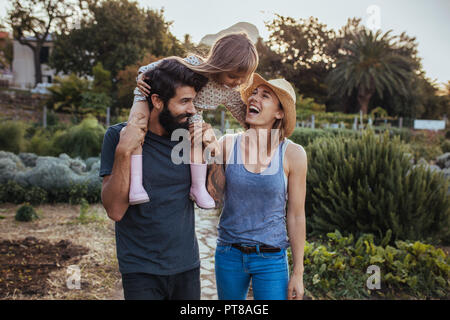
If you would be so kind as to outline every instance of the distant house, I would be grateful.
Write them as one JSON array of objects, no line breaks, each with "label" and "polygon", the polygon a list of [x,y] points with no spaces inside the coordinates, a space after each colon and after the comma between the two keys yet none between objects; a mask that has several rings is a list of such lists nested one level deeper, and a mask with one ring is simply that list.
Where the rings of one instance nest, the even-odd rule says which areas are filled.
[{"label": "distant house", "polygon": [[[20,44],[17,40],[13,40],[13,61],[12,65],[13,81],[12,87],[24,89],[32,89],[35,85],[35,73],[33,53],[31,49],[24,45]],[[48,65],[49,58],[53,45],[52,35],[48,35],[40,53],[40,59],[42,71],[42,83],[52,83],[57,70],[51,69]],[[36,38],[30,37],[25,38],[30,41],[32,41]]]}]

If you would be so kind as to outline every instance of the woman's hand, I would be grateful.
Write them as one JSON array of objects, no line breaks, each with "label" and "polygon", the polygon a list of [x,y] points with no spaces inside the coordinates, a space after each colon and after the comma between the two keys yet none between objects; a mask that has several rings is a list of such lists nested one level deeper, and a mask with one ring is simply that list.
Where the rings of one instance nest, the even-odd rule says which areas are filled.
[{"label": "woman's hand", "polygon": [[288,300],[302,300],[304,295],[303,275],[301,274],[297,274],[293,273],[289,281],[288,288]]},{"label": "woman's hand", "polygon": [[137,86],[140,92],[147,98],[150,93],[151,86],[144,81],[145,78],[144,73],[141,73],[138,77],[137,82]]}]

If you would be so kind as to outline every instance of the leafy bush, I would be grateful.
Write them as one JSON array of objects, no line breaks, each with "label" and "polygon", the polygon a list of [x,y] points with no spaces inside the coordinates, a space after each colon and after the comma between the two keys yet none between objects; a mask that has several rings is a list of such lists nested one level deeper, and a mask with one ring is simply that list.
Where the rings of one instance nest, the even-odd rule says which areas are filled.
[{"label": "leafy bush", "polygon": [[424,130],[418,131],[413,131],[408,142],[409,143],[410,151],[409,151],[414,157],[417,162],[420,158],[424,158],[426,161],[430,161],[436,159],[436,157],[442,154],[443,152],[441,149],[441,138],[444,139],[439,132],[428,131]]},{"label": "leafy bush", "polygon": [[326,137],[356,137],[360,132],[348,129],[338,129],[328,128],[322,129],[300,128],[296,128],[292,134],[289,139],[290,139],[294,142],[303,146],[306,146],[314,141],[319,138]]},{"label": "leafy bush", "polygon": [[378,137],[369,129],[356,139],[347,139],[342,137],[317,139],[305,148],[310,158],[307,179],[306,212],[309,217],[308,228],[315,234],[323,234],[337,229],[346,234],[374,233],[378,239],[382,239],[388,231],[392,230],[392,240],[422,240],[426,239],[437,241],[448,238],[450,231],[450,198],[446,195],[448,183],[441,173],[432,172],[421,165],[414,167],[404,153],[406,149],[398,137],[390,139],[387,133]]},{"label": "leafy bush", "polygon": [[79,156],[84,159],[94,156],[100,155],[103,138],[105,131],[104,127],[94,118],[85,118],[80,124],[70,128],[68,131],[57,134],[54,140],[53,146],[58,154],[65,153],[73,157]]},{"label": "leafy bush", "polygon": [[25,137],[27,126],[25,123],[18,121],[7,121],[0,124],[0,150],[2,150],[17,153],[24,151],[26,147],[26,142]]},{"label": "leafy bush", "polygon": [[41,155],[43,156],[50,155],[54,155],[55,153],[53,149],[52,138],[50,130],[40,129],[35,131],[35,133],[30,140],[28,146],[27,150],[29,153],[33,153],[37,155]]},{"label": "leafy bush", "polygon": [[[450,259],[442,250],[420,242],[396,241],[394,246],[387,245],[390,241],[390,233],[376,246],[373,234],[362,234],[356,241],[352,234],[344,238],[339,231],[327,234],[325,238],[310,243],[306,242],[304,254],[304,281],[306,293],[316,299],[354,299],[377,298],[431,298],[450,299]],[[370,265],[375,265],[379,267],[381,272],[381,290],[368,290],[366,283],[369,276],[366,272]],[[292,263],[291,254],[289,253],[290,262]]]},{"label": "leafy bush", "polygon": [[38,216],[32,206],[28,204],[25,204],[18,209],[15,216],[15,220],[17,221],[28,222],[38,218]]},{"label": "leafy bush", "polygon": [[[11,153],[0,151],[0,202],[6,202],[21,203],[25,201],[34,204],[61,202],[79,203],[83,198],[92,203],[100,201],[101,187],[102,184],[101,179],[98,175],[100,163],[98,158],[89,158],[89,169],[86,163],[79,159],[73,159],[62,153],[58,158],[54,157],[39,157],[33,154],[25,153],[20,154],[19,157]],[[27,166],[23,166],[26,162]]]},{"label": "leafy bush", "polygon": [[54,109],[58,111],[64,111],[70,113],[78,118],[85,112],[81,107],[82,98],[82,94],[90,90],[90,81],[79,77],[75,74],[71,74],[67,77],[63,78],[57,76],[54,80],[54,85],[48,88],[51,94],[51,95],[48,101],[48,105],[50,109]]},{"label": "leafy bush", "polygon": [[442,152],[445,153],[450,152],[450,140],[444,140],[444,142],[442,142],[441,147]]},{"label": "leafy bush", "polygon": [[12,203],[19,204],[25,202],[35,205],[37,205],[48,202],[48,195],[46,191],[39,187],[35,186],[27,187],[23,187],[15,181],[11,180],[6,183],[1,185],[0,186],[0,203],[10,202]]},{"label": "leafy bush", "polygon": [[17,204],[22,203],[26,200],[25,199],[26,190],[16,182],[11,180],[6,183],[0,185],[0,202],[9,202]]}]

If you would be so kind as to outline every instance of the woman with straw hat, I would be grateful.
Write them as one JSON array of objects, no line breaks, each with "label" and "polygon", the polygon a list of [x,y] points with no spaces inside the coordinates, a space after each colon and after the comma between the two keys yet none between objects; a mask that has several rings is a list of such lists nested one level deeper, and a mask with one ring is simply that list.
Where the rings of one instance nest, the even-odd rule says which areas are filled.
[{"label": "woman with straw hat", "polygon": [[[223,160],[224,165],[212,165],[209,173],[208,190],[220,203],[222,190],[224,203],[218,227],[218,237],[215,258],[216,281],[219,299],[245,299],[251,279],[254,299],[302,299],[304,294],[303,279],[303,261],[305,238],[305,212],[304,208],[306,189],[307,157],[304,148],[287,139],[292,133],[296,124],[295,92],[290,83],[283,79],[279,79],[267,81],[258,74],[254,74],[252,84],[241,92],[242,99],[246,104],[246,123],[249,127],[244,133],[224,135],[218,142],[210,138],[208,148],[218,150],[215,159]],[[290,246],[292,250],[293,266],[289,277],[286,249]]]}]

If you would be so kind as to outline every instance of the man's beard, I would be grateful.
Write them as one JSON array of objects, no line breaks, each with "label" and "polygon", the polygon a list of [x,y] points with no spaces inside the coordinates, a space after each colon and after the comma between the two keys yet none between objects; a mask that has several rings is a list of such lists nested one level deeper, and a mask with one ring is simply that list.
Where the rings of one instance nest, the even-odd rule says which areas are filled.
[{"label": "man's beard", "polygon": [[164,106],[164,107],[160,114],[159,115],[159,121],[161,125],[165,130],[166,131],[168,136],[172,135],[173,131],[180,128],[188,130],[189,126],[188,120],[186,118],[186,121],[180,123],[179,120],[185,117],[189,117],[193,115],[194,114],[188,113],[184,113],[174,117],[170,111],[169,111],[167,106]]}]

